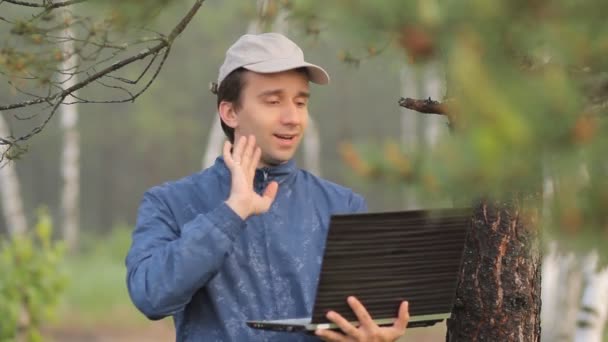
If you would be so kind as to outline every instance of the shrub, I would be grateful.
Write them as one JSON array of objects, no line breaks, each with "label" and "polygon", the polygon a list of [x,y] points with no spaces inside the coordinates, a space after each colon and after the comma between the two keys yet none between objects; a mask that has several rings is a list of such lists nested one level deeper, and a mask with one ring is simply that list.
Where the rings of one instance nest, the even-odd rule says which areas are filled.
[{"label": "shrub", "polygon": [[50,217],[46,211],[40,210],[34,231],[26,234],[9,237],[0,242],[0,342],[17,340],[34,341],[41,341],[40,327],[44,322],[53,318],[55,309],[59,299],[67,285],[67,274],[63,264],[65,249],[63,243],[52,241],[52,225]]}]

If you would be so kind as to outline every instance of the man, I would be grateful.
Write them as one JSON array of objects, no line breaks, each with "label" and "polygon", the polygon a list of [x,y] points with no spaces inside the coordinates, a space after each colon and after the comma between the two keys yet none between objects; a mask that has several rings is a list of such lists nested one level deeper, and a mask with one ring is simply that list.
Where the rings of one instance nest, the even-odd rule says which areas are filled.
[{"label": "man", "polygon": [[[245,35],[229,48],[220,71],[217,85],[218,109],[223,128],[229,140],[224,145],[223,154],[212,167],[183,179],[152,188],[145,194],[140,207],[132,244],[126,260],[129,293],[135,305],[151,320],[173,315],[178,341],[298,341],[319,340],[313,336],[256,330],[246,327],[245,320],[305,317],[311,314],[329,219],[332,214],[365,211],[364,199],[350,190],[317,177],[296,167],[293,158],[306,129],[308,117],[309,81],[325,85],[330,79],[322,68],[304,61],[303,53],[297,45],[279,33]],[[358,300],[352,296],[347,300],[361,324],[356,328],[335,312],[329,312],[327,317],[341,328],[342,333],[326,330],[316,331],[317,337],[327,341],[394,341],[405,332],[409,315],[406,301],[401,305],[398,318],[393,327],[378,327]]]}]

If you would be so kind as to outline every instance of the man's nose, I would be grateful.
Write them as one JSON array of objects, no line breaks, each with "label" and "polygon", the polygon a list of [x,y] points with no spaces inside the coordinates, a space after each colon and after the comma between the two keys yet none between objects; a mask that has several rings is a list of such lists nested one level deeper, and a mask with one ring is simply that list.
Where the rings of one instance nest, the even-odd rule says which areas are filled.
[{"label": "man's nose", "polygon": [[296,104],[287,104],[283,109],[281,117],[281,123],[291,125],[296,125],[301,123],[302,118],[302,114],[300,109],[298,108]]}]

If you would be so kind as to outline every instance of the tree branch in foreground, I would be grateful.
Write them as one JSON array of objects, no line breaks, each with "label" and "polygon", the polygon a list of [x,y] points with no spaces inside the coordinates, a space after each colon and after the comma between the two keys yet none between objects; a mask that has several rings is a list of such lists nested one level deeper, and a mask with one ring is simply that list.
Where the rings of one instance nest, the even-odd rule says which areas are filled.
[{"label": "tree branch in foreground", "polygon": [[[47,104],[49,109],[40,125],[32,129],[28,132],[15,137],[14,136],[0,137],[0,146],[5,147],[0,149],[0,161],[13,159],[11,149],[22,150],[19,144],[29,139],[42,131],[56,112],[60,105],[68,105],[72,103],[109,103],[132,102],[151,85],[162,68],[168,56],[174,41],[185,29],[202,5],[205,0],[196,0],[188,12],[176,25],[167,36],[161,34],[153,39],[146,39],[150,42],[157,41],[155,45],[150,46],[139,52],[117,61],[97,71],[95,67],[89,72],[85,72],[86,76],[77,83],[67,88],[61,87],[61,83],[55,82],[50,82],[53,89],[45,96],[32,96],[24,101],[0,106],[0,111],[9,111],[26,107]],[[92,83],[115,89],[121,90],[126,97],[104,101],[85,100],[72,94],[79,90],[88,86]],[[151,60],[134,82],[113,74],[124,67],[151,57]],[[130,92],[124,88],[104,83],[101,79],[108,79],[131,85],[136,84],[149,72],[153,74],[140,91],[136,92]],[[64,4],[74,4],[88,0],[73,0],[55,4],[49,3],[45,5],[12,0],[9,3],[26,6],[26,4],[39,5],[34,7],[45,7]],[[82,73],[77,67],[72,70],[56,70],[55,73],[65,75]],[[160,61],[156,67],[151,68],[152,63],[161,55]],[[65,99],[74,98],[78,101],[65,102]],[[98,65],[109,60],[104,60],[95,64]],[[25,117],[36,117],[38,114]],[[28,93],[20,92],[26,95]]]},{"label": "tree branch in foreground", "polygon": [[445,115],[448,119],[448,123],[449,127],[453,130],[455,126],[455,121],[454,108],[453,101],[438,102],[433,100],[429,97],[428,99],[421,99],[403,98],[403,97],[399,99],[398,104],[402,107],[419,112],[419,113],[430,114]]},{"label": "tree branch in foreground", "polygon": [[71,0],[60,2],[54,3],[50,1],[45,1],[42,3],[35,3],[26,1],[14,0],[4,0],[4,2],[20,6],[40,8],[44,8],[48,10],[64,7],[88,1],[90,0]]},{"label": "tree branch in foreground", "polygon": [[432,100],[430,97],[424,100],[420,99],[404,98],[402,97],[398,102],[400,106],[408,109],[416,111],[421,113],[432,114],[444,115],[448,116],[448,109],[446,105],[437,101]]}]

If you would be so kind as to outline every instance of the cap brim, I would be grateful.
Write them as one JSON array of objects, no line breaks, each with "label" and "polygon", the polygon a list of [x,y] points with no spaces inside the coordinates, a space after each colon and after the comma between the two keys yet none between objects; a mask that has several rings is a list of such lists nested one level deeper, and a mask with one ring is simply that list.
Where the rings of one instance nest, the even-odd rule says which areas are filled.
[{"label": "cap brim", "polygon": [[295,61],[288,59],[281,59],[277,60],[272,60],[246,65],[242,68],[259,73],[275,73],[300,68],[305,68],[307,69],[310,81],[314,83],[324,85],[329,83],[330,78],[327,72],[322,68],[316,65],[307,62]]}]

